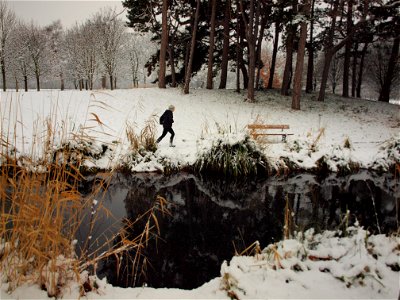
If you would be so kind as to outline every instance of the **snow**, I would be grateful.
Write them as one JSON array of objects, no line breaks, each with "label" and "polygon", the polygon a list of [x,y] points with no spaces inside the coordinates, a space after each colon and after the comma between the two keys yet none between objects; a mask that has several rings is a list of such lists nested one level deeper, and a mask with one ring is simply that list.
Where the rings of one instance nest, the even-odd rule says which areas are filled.
[{"label": "snow", "polygon": [[[355,99],[347,99],[331,96],[324,102],[314,101],[315,95],[303,97],[301,111],[291,110],[291,97],[282,97],[276,92],[261,92],[256,95],[256,103],[243,102],[245,93],[238,94],[231,90],[211,90],[193,89],[189,95],[183,95],[180,89],[165,89],[149,88],[142,89],[107,91],[76,91],[8,92],[2,92],[0,112],[3,123],[13,137],[13,124],[24,124],[17,127],[15,147],[20,157],[31,155],[33,143],[38,157],[42,154],[41,147],[46,131],[46,120],[50,119],[54,126],[55,146],[66,143],[76,148],[88,146],[85,138],[96,141],[90,145],[91,151],[97,157],[83,162],[88,168],[113,169],[125,162],[133,172],[144,172],[163,171],[166,163],[178,167],[194,164],[199,154],[208,150],[217,139],[230,143],[242,140],[248,132],[246,126],[257,121],[269,124],[289,124],[290,128],[287,132],[292,134],[286,143],[281,142],[280,136],[270,136],[264,150],[271,164],[279,165],[285,157],[301,169],[310,170],[316,167],[317,161],[323,158],[331,171],[337,171],[351,162],[357,164],[362,168],[371,168],[385,171],[400,160],[399,142],[400,106],[392,104]],[[177,107],[174,114],[175,148],[168,147],[169,135],[160,143],[157,152],[132,160],[125,132],[127,124],[133,124],[137,133],[143,128],[146,121],[151,120],[158,123],[158,117],[171,103]],[[103,155],[101,145],[107,145],[107,150]],[[162,128],[157,125],[157,136],[161,134]]]},{"label": "snow", "polygon": [[[305,298],[334,299],[397,299],[399,291],[399,272],[391,270],[390,266],[399,266],[400,250],[400,238],[395,236],[371,235],[359,226],[347,228],[346,232],[327,231],[316,235],[312,229],[298,235],[293,239],[288,239],[269,245],[260,252],[250,256],[234,256],[229,262],[225,261],[221,267],[221,276],[216,278],[193,290],[167,289],[156,289],[147,287],[127,288],[114,287],[107,283],[105,278],[101,280],[84,272],[80,277],[81,283],[88,281],[97,288],[84,294],[84,299],[231,299],[270,299]],[[11,293],[7,293],[8,283],[3,283],[1,290],[1,299],[46,299],[48,294],[37,286],[28,283],[24,284]],[[63,267],[64,277],[56,273],[57,282],[64,284],[61,294],[64,299],[80,298],[79,285],[73,280],[65,281],[71,278],[70,269]],[[61,257],[57,259],[57,266],[67,265],[68,260]],[[45,278],[50,276],[46,267],[43,271]]]},{"label": "snow", "polygon": [[[2,92],[0,105],[1,131],[3,136],[10,136],[23,165],[39,172],[42,166],[22,160],[26,156],[32,156],[39,161],[47,130],[46,120],[51,120],[55,151],[65,143],[76,148],[89,146],[93,157],[83,163],[91,168],[115,169],[125,162],[133,172],[163,171],[166,164],[181,167],[193,164],[198,156],[208,150],[217,139],[227,143],[234,143],[243,139],[247,133],[247,124],[259,121],[270,124],[290,124],[290,135],[286,144],[278,137],[270,137],[261,148],[272,163],[279,165],[285,157],[302,169],[310,170],[316,167],[317,161],[323,158],[332,172],[352,162],[363,168],[386,170],[400,161],[399,145],[400,141],[400,106],[387,103],[342,98],[331,96],[324,102],[314,101],[315,95],[303,97],[300,111],[291,110],[291,98],[281,97],[276,91],[260,92],[256,95],[256,103],[244,102],[245,93],[238,94],[231,90],[212,90],[192,89],[190,95],[183,95],[180,89],[166,89],[149,88],[142,89],[107,91],[81,91]],[[356,225],[344,233],[327,231],[317,235],[311,230],[304,233],[298,233],[296,237],[270,245],[259,245],[265,249],[253,256],[236,256],[221,266],[221,275],[200,287],[192,290],[114,287],[103,280],[81,273],[80,278],[81,282],[89,281],[98,287],[82,296],[87,299],[105,299],[160,298],[165,299],[294,298],[375,298],[396,299],[399,295],[399,272],[391,270],[399,267],[400,251],[400,237],[370,234]],[[131,159],[131,152],[125,133],[127,123],[133,124],[139,133],[147,120],[154,118],[157,122],[160,115],[171,103],[177,108],[174,113],[175,149],[168,146],[169,135],[162,141],[154,154],[147,154],[136,160]],[[67,266],[70,258],[58,257],[56,263],[65,273],[46,274],[51,269],[47,267],[41,273],[50,291],[57,288],[49,278],[53,275],[62,286],[61,297],[70,299],[82,297],[78,283],[72,279]],[[2,273],[1,299],[48,299],[48,293],[28,281],[9,294],[12,283],[6,281]],[[8,247],[0,242],[0,254]],[[161,126],[157,125],[157,135],[161,135]],[[97,205],[97,200],[93,200],[93,207]],[[76,155],[73,159],[82,159]]]}]

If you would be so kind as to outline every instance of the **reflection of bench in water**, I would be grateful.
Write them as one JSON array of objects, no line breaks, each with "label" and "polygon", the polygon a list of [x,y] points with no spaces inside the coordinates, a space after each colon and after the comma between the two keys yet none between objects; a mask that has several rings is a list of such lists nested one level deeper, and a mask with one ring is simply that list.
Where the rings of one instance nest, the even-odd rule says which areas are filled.
[{"label": "reflection of bench in water", "polygon": [[[288,133],[284,130],[290,129],[289,125],[285,124],[250,124],[247,126],[250,131],[250,135],[255,139],[259,136],[277,135],[281,135],[283,140],[281,141],[286,142],[286,137],[289,135],[293,135],[292,133]],[[280,132],[266,132],[266,130],[275,130],[277,129],[282,131]]]}]

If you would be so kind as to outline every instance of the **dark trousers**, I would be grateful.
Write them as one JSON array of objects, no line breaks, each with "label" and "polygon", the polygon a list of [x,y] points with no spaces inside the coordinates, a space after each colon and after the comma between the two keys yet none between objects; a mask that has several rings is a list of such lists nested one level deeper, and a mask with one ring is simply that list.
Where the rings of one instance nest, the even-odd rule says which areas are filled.
[{"label": "dark trousers", "polygon": [[163,131],[162,135],[158,138],[156,142],[158,143],[165,137],[167,133],[170,133],[171,134],[170,139],[170,141],[172,144],[175,134],[172,128],[173,127],[163,127]]}]

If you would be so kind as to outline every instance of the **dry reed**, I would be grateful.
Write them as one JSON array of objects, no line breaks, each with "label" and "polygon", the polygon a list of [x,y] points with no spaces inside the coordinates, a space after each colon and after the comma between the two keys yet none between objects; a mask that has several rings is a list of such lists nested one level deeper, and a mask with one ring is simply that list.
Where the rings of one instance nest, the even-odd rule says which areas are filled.
[{"label": "dry reed", "polygon": [[[56,143],[68,145],[70,140],[75,140],[75,144],[90,145],[95,142],[94,137],[87,133],[87,125],[74,132],[67,131],[66,121],[62,123],[64,127],[57,130],[55,109],[46,119],[44,131],[40,129],[39,122],[35,122],[30,155],[21,156],[16,149],[19,126],[24,127],[23,122],[17,118],[14,124],[10,123],[13,105],[10,100],[8,110],[4,111],[0,104],[0,207],[1,211],[0,230],[0,268],[1,280],[8,283],[10,292],[24,282],[34,282],[47,290],[48,296],[62,297],[62,287],[70,280],[81,284],[80,275],[86,270],[93,269],[98,261],[112,255],[121,255],[130,250],[135,251],[134,266],[138,267],[143,259],[142,251],[149,239],[160,230],[155,211],[167,212],[165,199],[158,197],[155,204],[142,218],[148,217],[143,232],[136,237],[128,237],[124,228],[118,234],[121,242],[113,246],[115,236],[107,240],[105,245],[101,245],[98,249],[91,250],[89,235],[80,257],[75,253],[76,234],[85,216],[99,196],[100,190],[106,191],[108,177],[84,198],[78,188],[83,178],[80,168],[83,160],[87,158],[85,149],[78,149],[71,147],[58,147]],[[142,144],[151,145],[154,134],[155,122],[149,121],[142,133]],[[100,221],[96,213],[90,220],[90,235],[95,223]],[[98,115],[88,112],[99,126],[105,126]],[[99,249],[108,249],[100,255]],[[89,289],[81,288],[82,294]],[[111,217],[110,212],[106,211],[106,216]],[[136,225],[135,221],[127,227]],[[56,136],[56,132],[61,133],[61,136]]]},{"label": "dry reed", "polygon": [[135,129],[135,125],[130,123],[126,123],[126,135],[131,149],[134,154],[138,154],[142,151],[149,151],[154,152],[157,148],[156,141],[156,137],[157,119],[155,115],[152,115],[145,123],[143,128],[138,135]]}]

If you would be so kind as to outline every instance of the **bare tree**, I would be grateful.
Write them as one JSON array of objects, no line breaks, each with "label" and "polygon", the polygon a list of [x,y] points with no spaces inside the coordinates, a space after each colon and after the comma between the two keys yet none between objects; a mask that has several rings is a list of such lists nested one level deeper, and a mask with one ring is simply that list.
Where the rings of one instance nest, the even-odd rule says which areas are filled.
[{"label": "bare tree", "polygon": [[67,59],[70,73],[73,78],[75,87],[81,89],[93,89],[95,79],[98,74],[100,66],[100,59],[101,39],[99,34],[100,32],[94,19],[89,19],[84,24],[75,26],[67,32],[65,45],[68,54]]},{"label": "bare tree", "polygon": [[144,84],[146,80],[146,72],[144,66],[147,61],[152,55],[153,51],[157,51],[157,45],[151,41],[151,34],[139,34],[136,32],[125,32],[123,38],[124,41],[122,54],[120,54],[121,68],[119,69],[122,75],[127,77],[129,76],[132,80],[132,87],[138,87],[139,82],[139,78],[143,77]]},{"label": "bare tree", "polygon": [[95,20],[96,28],[99,32],[100,44],[100,51],[99,51],[104,70],[107,74],[109,78],[110,84],[110,89],[113,90],[115,85],[116,73],[118,57],[120,56],[123,44],[123,36],[125,28],[122,21],[116,18],[116,13],[113,9],[109,9],[101,12],[95,16]]},{"label": "bare tree", "polygon": [[36,82],[36,87],[37,91],[40,91],[40,77],[48,71],[48,54],[47,50],[46,45],[47,38],[45,32],[42,28],[32,23],[26,26],[22,32],[22,36],[21,38],[25,40],[28,53],[29,53],[30,59],[29,67],[35,76]]},{"label": "bare tree", "polygon": [[99,37],[99,34],[96,22],[92,20],[88,20],[81,28],[78,39],[80,47],[79,52],[81,52],[80,61],[80,68],[83,74],[84,81],[81,82],[82,88],[89,89],[92,91],[95,77],[99,69],[100,62],[99,61],[99,54],[101,45],[101,41]]},{"label": "bare tree", "polygon": [[125,39],[126,40],[124,49],[127,57],[127,61],[129,62],[129,72],[132,78],[132,87],[136,88],[138,87],[139,77],[139,55],[138,50],[136,46],[136,39],[133,33],[127,33]]},{"label": "bare tree", "polygon": [[82,89],[82,82],[84,75],[82,64],[81,62],[83,53],[82,48],[80,44],[81,38],[80,39],[81,31],[81,26],[77,25],[67,31],[65,35],[65,44],[64,46],[66,51],[67,71],[72,79],[76,89],[78,88]]},{"label": "bare tree", "polygon": [[29,74],[30,54],[27,45],[27,40],[23,38],[25,37],[27,28],[22,22],[17,22],[17,23],[12,32],[10,38],[10,46],[9,51],[11,66],[12,73],[16,83],[16,89],[18,85],[18,79],[22,76],[24,83],[24,87],[25,91],[28,91],[28,78]]},{"label": "bare tree", "polygon": [[65,52],[63,47],[64,43],[64,32],[60,21],[56,21],[49,25],[44,28],[47,38],[47,47],[50,53],[49,60],[51,64],[51,75],[60,79],[60,89],[63,90],[65,89],[64,71],[65,65]]},{"label": "bare tree", "polygon": [[6,53],[8,45],[10,35],[15,25],[16,19],[14,12],[9,9],[6,1],[0,0],[0,62],[2,77],[3,90],[6,91],[7,86],[6,81]]}]

